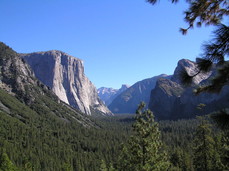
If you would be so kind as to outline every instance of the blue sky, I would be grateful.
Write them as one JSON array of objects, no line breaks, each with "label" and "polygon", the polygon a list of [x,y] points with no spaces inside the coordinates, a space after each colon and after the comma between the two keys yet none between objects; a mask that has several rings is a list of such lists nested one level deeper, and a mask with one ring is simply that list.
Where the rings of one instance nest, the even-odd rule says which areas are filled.
[{"label": "blue sky", "polygon": [[201,52],[201,44],[210,39],[212,27],[195,28],[189,31],[188,35],[184,36],[179,32],[179,28],[187,26],[183,19],[183,12],[188,6],[183,2],[179,3],[175,5],[163,0],[158,4],[153,6],[143,0],[57,0],[0,0],[0,14],[1,18],[0,27],[0,40],[18,52],[25,53],[50,50],[54,49],[63,51],[84,61],[85,73],[97,88],[103,86],[117,88],[121,87],[121,84],[127,84],[131,85],[140,80],[164,73],[167,74],[172,74],[179,60],[183,58],[194,60]]}]

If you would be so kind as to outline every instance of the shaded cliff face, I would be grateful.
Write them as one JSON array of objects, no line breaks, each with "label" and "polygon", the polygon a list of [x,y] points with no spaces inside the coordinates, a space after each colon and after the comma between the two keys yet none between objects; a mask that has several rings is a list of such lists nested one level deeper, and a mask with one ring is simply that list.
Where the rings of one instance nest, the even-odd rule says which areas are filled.
[{"label": "shaded cliff face", "polygon": [[[177,66],[171,79],[174,82],[181,84],[180,79],[180,73],[183,69],[187,71],[186,72],[190,75],[195,75],[198,71],[197,64],[194,62],[187,59],[181,59],[183,60],[179,60]],[[208,79],[209,77],[212,73],[211,71],[207,73],[201,73],[196,76],[193,80],[193,84],[196,85],[197,85],[204,80]]]},{"label": "shaded cliff face", "polygon": [[111,114],[111,113],[98,97],[97,91],[95,87],[84,74],[84,70],[83,63],[80,59],[78,59],[60,51],[52,50],[54,51],[43,52],[39,52],[27,54],[21,54],[21,57],[30,65],[34,72],[36,77],[43,83],[49,87],[59,98],[61,100],[75,108],[89,115],[91,114],[91,107],[105,114]]},{"label": "shaded cliff face", "polygon": [[[201,85],[207,83],[209,79],[213,76],[215,71],[211,71],[207,73],[203,73],[199,75],[194,81],[193,87],[185,87],[180,83],[179,78],[179,71],[183,68],[190,74],[194,74],[197,70],[197,66],[194,62],[184,59],[183,59],[178,62],[178,64],[171,79],[172,80],[164,79],[159,79],[154,89],[152,90],[150,99],[149,108],[153,111],[157,118],[162,119],[170,119],[191,118],[197,116],[195,115],[200,115],[207,114],[216,110],[220,110],[221,109],[229,106],[229,86],[225,86],[222,91],[218,94],[206,93],[202,93],[198,95],[194,94],[193,90],[196,86]],[[200,110],[196,107],[201,103],[207,105]]]},{"label": "shaded cliff face", "polygon": [[[33,73],[30,69],[28,65],[22,60],[21,59],[17,53],[7,46],[4,43],[0,42],[0,88],[4,89],[5,90],[9,93],[13,95],[18,96],[18,94],[20,94],[20,98],[26,98],[31,101],[33,100],[32,93],[34,91],[33,87],[38,85],[36,78],[35,78]],[[29,92],[27,93],[24,92]]]},{"label": "shaded cliff face", "polygon": [[120,89],[116,89],[103,87],[99,88],[97,91],[100,98],[107,106],[111,104],[112,102],[116,97],[127,89],[129,88],[129,86],[124,84],[123,84],[121,88]]},{"label": "shaded cliff face", "polygon": [[162,77],[168,77],[168,76],[163,74],[163,75],[156,76],[151,78],[140,81],[136,83],[130,87],[114,99],[112,103],[109,105],[109,109],[114,113],[135,113],[137,108],[140,103],[140,102],[144,101],[147,105],[149,102],[150,98],[150,94],[151,90],[155,87],[157,80]]},{"label": "shaded cliff face", "polygon": [[173,112],[174,105],[179,97],[181,96],[184,90],[181,85],[168,79],[162,78],[157,81],[155,88],[151,91],[151,95],[149,104],[149,108],[156,114],[157,118],[164,119],[166,119],[170,117],[171,113],[172,110]]}]

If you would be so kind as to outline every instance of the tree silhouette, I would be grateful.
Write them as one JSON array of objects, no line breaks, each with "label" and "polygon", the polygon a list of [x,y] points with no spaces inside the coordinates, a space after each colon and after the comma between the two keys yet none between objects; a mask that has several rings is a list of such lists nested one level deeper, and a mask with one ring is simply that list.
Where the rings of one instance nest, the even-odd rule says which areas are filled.
[{"label": "tree silhouette", "polygon": [[[225,59],[229,57],[229,29],[228,25],[223,24],[222,20],[228,18],[229,12],[229,4],[228,0],[186,0],[189,6],[187,10],[184,12],[185,16],[184,19],[188,26],[187,28],[179,28],[183,35],[187,34],[188,30],[195,26],[200,27],[204,24],[207,26],[212,25],[216,26],[216,29],[213,33],[213,39],[207,43],[203,45],[203,52],[201,56],[196,59],[197,64],[198,68],[197,72],[192,75],[190,75],[184,70],[180,72],[180,78],[181,82],[185,85],[191,85],[193,78],[197,76],[198,74],[210,71],[215,66],[217,70],[217,75],[206,85],[197,88],[195,91],[196,94],[203,92],[207,92],[216,93],[220,92],[225,85],[229,85],[229,61]],[[227,110],[222,111],[224,112],[218,112],[218,114],[213,115],[213,118],[220,127],[224,129],[228,129],[229,118],[229,114]],[[156,4],[159,0],[148,0],[146,1],[152,4]],[[169,0],[173,3],[179,2],[177,0]],[[223,120],[225,122],[219,122]]]}]

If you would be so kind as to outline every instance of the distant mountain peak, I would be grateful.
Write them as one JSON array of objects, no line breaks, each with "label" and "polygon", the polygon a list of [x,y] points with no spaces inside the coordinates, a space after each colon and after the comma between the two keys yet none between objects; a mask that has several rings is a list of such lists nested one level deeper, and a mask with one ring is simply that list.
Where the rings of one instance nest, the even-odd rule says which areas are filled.
[{"label": "distant mountain peak", "polygon": [[129,88],[129,85],[125,84],[122,84],[121,88],[119,89],[110,88],[102,87],[97,90],[98,94],[101,99],[107,106],[111,104],[114,98],[115,98],[124,91]]},{"label": "distant mountain peak", "polygon": [[144,101],[144,102],[148,104],[150,97],[151,90],[154,88],[158,79],[164,77],[168,78],[169,76],[165,74],[163,74],[150,78],[145,79],[137,82],[124,91],[114,99],[112,103],[108,106],[111,111],[115,113],[135,113],[136,109],[140,102]]},{"label": "distant mountain peak", "polygon": [[129,88],[130,86],[126,84],[122,84],[121,88],[118,90],[123,91]]}]

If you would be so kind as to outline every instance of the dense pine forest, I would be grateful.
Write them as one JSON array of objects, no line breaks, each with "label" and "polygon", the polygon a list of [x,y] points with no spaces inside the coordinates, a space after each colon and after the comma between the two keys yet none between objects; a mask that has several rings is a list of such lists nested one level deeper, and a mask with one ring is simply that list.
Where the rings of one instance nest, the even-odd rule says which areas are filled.
[{"label": "dense pine forest", "polygon": [[[201,103],[195,107],[201,114],[195,113],[195,117],[190,119],[170,120],[158,120],[143,102],[136,106],[136,114],[124,114],[109,116],[92,108],[92,115],[87,115],[60,100],[51,90],[37,79],[29,66],[21,59],[19,54],[0,41],[0,171],[168,171],[229,171],[229,112],[228,107],[203,116],[201,112],[206,104]],[[223,23],[224,18],[228,17],[228,0],[222,0],[214,1],[204,0],[187,1],[189,7],[185,12],[185,21],[189,27],[179,29],[184,36],[188,31],[196,26],[200,28],[203,24],[216,26],[213,39],[204,45],[202,57],[197,58],[197,69],[195,73],[189,73],[185,70],[180,72],[180,81],[184,87],[191,87],[195,95],[202,93],[219,93],[224,87],[229,85],[229,61],[225,59],[229,54],[229,27]],[[214,67],[216,74],[207,84],[202,84],[198,87],[193,86],[193,80],[199,74],[208,72]],[[146,0],[153,5],[159,0]],[[172,3],[176,3],[180,0],[171,0]],[[225,104],[228,104],[228,99],[225,99]]]},{"label": "dense pine forest", "polygon": [[[132,115],[120,115],[113,117],[96,117],[92,118],[94,126],[84,126],[76,122],[69,123],[63,120],[59,120],[49,115],[42,117],[42,111],[36,110],[40,115],[35,115],[33,111],[15,98],[7,94],[1,90],[1,101],[4,102],[10,101],[10,103],[5,103],[12,112],[8,114],[1,111],[0,120],[1,135],[0,137],[1,151],[0,168],[3,170],[86,170],[122,170],[120,167],[124,161],[119,159],[124,155],[123,146],[128,145],[128,139],[134,135],[135,128],[131,127],[137,122]],[[196,119],[172,121],[159,121],[159,137],[162,141],[161,147],[166,154],[167,158],[167,170],[203,170],[201,164],[207,163],[208,170],[223,170],[228,169],[228,137],[213,124],[209,117]],[[200,147],[204,141],[205,143],[203,148]],[[14,115],[24,116],[15,118]]]}]

